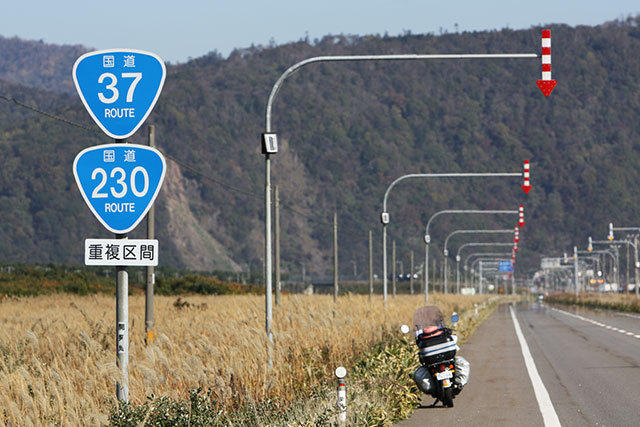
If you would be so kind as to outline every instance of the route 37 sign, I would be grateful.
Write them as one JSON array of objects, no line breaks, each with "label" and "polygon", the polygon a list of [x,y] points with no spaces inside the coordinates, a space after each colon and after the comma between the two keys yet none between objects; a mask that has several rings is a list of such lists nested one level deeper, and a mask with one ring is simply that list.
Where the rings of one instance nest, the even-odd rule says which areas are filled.
[{"label": "route 37 sign", "polygon": [[90,52],[79,57],[73,66],[73,79],[80,98],[93,119],[107,135],[115,139],[125,139],[135,133],[149,115],[157,100],[164,84],[166,73],[165,65],[161,58],[150,52],[128,49],[117,49]]},{"label": "route 37 sign", "polygon": [[87,148],[79,153],[74,160],[73,169],[76,182],[85,201],[98,220],[110,231],[117,234],[124,234],[134,229],[151,207],[160,189],[164,179],[166,166],[164,158],[158,150],[147,146],[120,143],[122,144],[109,144]]}]

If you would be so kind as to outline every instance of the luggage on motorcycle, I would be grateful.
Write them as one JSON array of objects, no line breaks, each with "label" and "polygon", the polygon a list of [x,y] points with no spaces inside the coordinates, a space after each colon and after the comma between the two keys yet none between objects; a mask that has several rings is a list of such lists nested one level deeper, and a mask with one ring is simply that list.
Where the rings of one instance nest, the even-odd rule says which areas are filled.
[{"label": "luggage on motorcycle", "polygon": [[438,307],[434,306],[425,306],[417,309],[414,313],[414,324],[416,332],[416,339],[419,349],[420,364],[431,364],[453,359],[458,348],[457,343],[457,337],[452,335],[450,329],[446,328],[444,317]]},{"label": "luggage on motorcycle", "polygon": [[454,382],[460,389],[468,383],[470,371],[470,365],[468,361],[464,358],[460,356],[455,356],[455,360],[454,364],[455,368]]},{"label": "luggage on motorcycle", "polygon": [[414,381],[419,389],[426,394],[432,394],[434,391],[435,382],[428,369],[424,366],[419,366],[413,375]]},{"label": "luggage on motorcycle", "polygon": [[419,349],[419,355],[420,363],[424,365],[428,365],[448,360],[453,360],[456,353],[459,348],[457,345],[457,336],[446,333],[442,333],[438,335],[432,335],[426,338],[421,338],[417,340],[417,342]]}]

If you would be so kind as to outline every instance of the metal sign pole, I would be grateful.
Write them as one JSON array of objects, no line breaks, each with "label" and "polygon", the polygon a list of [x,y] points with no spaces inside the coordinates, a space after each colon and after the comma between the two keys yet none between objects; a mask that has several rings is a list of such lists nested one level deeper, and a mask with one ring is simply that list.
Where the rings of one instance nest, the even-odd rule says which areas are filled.
[{"label": "metal sign pole", "polygon": [[410,252],[410,295],[414,295],[414,252],[412,249]]},{"label": "metal sign pole", "polygon": [[[146,266],[145,309],[145,318],[146,344],[151,344],[154,340],[154,326],[155,321],[154,316],[154,293],[155,275],[154,266]],[[147,239],[151,240],[155,238],[155,210],[154,205],[152,205],[147,215]],[[151,124],[148,128],[148,142],[150,147],[155,148],[155,126]]]},{"label": "metal sign pole", "polygon": [[373,247],[372,238],[372,230],[369,230],[369,297],[370,301],[372,299],[373,291],[373,264],[372,245]]},{"label": "metal sign pole", "polygon": [[338,274],[338,230],[337,215],[337,211],[334,211],[333,225],[334,237],[334,302],[337,302],[338,295],[339,291]]},{"label": "metal sign pole", "polygon": [[275,195],[275,215],[274,219],[275,223],[275,268],[275,305],[278,306],[280,301],[281,283],[280,260],[280,232],[279,209],[279,190],[278,185],[275,185]]},{"label": "metal sign pole", "polygon": [[[117,362],[120,368],[121,373],[121,377],[116,386],[117,399],[124,402],[129,402],[129,385],[128,370],[129,348],[128,323],[128,272],[126,266],[116,266],[116,348]],[[128,239],[127,234],[115,234],[116,239]],[[126,139],[115,139],[114,143],[127,143]]]},{"label": "metal sign pole", "polygon": [[395,240],[392,240],[392,298],[395,298],[396,294],[396,274],[397,276],[396,267],[396,244]]}]

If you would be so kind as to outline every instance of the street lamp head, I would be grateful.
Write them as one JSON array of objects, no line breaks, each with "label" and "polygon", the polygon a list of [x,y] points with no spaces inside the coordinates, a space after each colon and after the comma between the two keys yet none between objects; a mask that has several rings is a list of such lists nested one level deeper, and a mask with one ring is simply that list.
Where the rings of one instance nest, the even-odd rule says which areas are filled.
[{"label": "street lamp head", "polygon": [[278,151],[277,135],[274,133],[262,133],[262,154],[276,154]]},{"label": "street lamp head", "polygon": [[382,212],[381,215],[381,223],[384,225],[388,224],[390,221],[389,213],[387,212]]},{"label": "street lamp head", "polygon": [[614,239],[613,224],[611,223],[609,223],[609,229],[608,240],[613,241]]}]

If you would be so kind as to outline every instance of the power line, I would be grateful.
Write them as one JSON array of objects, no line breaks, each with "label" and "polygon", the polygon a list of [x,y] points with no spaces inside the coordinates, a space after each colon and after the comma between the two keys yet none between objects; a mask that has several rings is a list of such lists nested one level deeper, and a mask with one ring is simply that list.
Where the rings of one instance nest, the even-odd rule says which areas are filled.
[{"label": "power line", "polygon": [[[177,164],[187,169],[205,179],[217,184],[226,189],[232,192],[238,193],[256,199],[264,200],[264,196],[245,189],[228,184],[222,181],[207,175],[194,167],[168,154],[163,150],[159,149],[163,155]],[[102,133],[93,128],[85,126],[59,116],[28,105],[18,100],[13,97],[0,94],[0,99],[13,103],[18,106],[24,108],[53,120],[94,133],[102,135]],[[316,219],[297,210],[290,205],[285,203],[281,203],[282,207],[290,211],[295,214],[322,225],[332,226],[334,224],[318,219]]]},{"label": "power line", "polygon": [[0,95],[0,98],[8,102],[12,102],[17,105],[23,108],[27,109],[31,111],[45,116],[51,119],[56,120],[75,127],[89,131],[96,132],[95,130],[80,124],[71,121],[58,116],[25,104],[10,96]]}]

